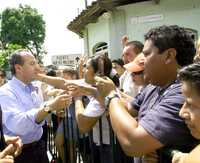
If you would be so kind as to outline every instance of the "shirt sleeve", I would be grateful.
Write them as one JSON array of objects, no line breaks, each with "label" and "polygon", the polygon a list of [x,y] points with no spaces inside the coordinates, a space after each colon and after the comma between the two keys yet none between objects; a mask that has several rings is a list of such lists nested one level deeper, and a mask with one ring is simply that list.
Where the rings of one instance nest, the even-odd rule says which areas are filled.
[{"label": "shirt sleeve", "polygon": [[162,99],[162,101],[153,108],[139,121],[139,125],[140,125],[151,135],[165,145],[186,145],[190,143],[192,139],[194,140],[191,135],[183,120],[179,117],[179,111],[184,101],[184,98],[179,90],[179,92],[173,92],[172,90],[172,93],[170,93]]},{"label": "shirt sleeve", "polygon": [[104,109],[99,102],[94,98],[92,98],[94,97],[90,98],[90,101],[86,107],[83,113],[84,116],[91,117],[98,117],[102,115],[105,111],[105,107]]},{"label": "shirt sleeve", "polygon": [[1,99],[0,103],[2,108],[3,115],[3,119],[2,120],[5,127],[10,131],[16,134],[17,135],[25,135],[28,133],[38,129],[43,125],[43,123],[37,124],[35,121],[37,115],[39,110],[38,108],[34,108],[30,110],[24,110],[22,106],[18,103],[17,98],[14,94],[7,92],[8,95],[0,94],[0,99]]},{"label": "shirt sleeve", "polygon": [[138,112],[143,101],[145,94],[145,88],[142,88],[141,90],[136,96],[133,100],[133,101],[130,102],[130,105],[135,109],[136,109]]}]

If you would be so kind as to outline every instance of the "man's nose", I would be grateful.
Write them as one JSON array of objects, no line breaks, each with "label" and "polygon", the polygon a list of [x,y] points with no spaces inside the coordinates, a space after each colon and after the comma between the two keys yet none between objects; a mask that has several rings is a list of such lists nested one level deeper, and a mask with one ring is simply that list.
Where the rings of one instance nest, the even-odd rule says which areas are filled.
[{"label": "man's nose", "polygon": [[189,113],[187,108],[187,104],[185,102],[181,109],[179,113],[179,116],[185,119],[189,119]]}]

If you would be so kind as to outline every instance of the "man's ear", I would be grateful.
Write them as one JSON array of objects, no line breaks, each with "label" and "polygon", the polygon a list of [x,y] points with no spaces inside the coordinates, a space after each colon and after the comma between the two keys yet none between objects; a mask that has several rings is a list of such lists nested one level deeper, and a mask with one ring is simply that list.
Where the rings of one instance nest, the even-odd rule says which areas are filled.
[{"label": "man's ear", "polygon": [[21,71],[22,70],[22,66],[18,64],[17,64],[15,65],[14,65],[16,73]]},{"label": "man's ear", "polygon": [[169,48],[171,49],[168,49],[166,53],[167,53],[166,56],[165,60],[165,64],[169,64],[175,61],[176,59],[176,55],[177,53],[175,49],[173,48]]}]

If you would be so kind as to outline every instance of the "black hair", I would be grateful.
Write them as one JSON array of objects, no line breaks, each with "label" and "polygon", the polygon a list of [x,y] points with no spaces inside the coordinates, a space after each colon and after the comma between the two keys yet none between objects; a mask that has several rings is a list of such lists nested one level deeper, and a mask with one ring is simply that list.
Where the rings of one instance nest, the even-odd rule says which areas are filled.
[{"label": "black hair", "polygon": [[200,94],[200,62],[197,62],[182,68],[179,72],[178,74],[178,78],[182,81],[185,81],[190,83],[195,87],[198,94],[199,96]]},{"label": "black hair", "polygon": [[46,70],[48,71],[47,72],[46,75],[56,77],[56,70],[55,70],[51,68],[50,68]]},{"label": "black hair", "polygon": [[118,59],[112,60],[112,63],[115,63],[119,65],[123,68],[124,64],[123,60],[120,58]]},{"label": "black hair", "polygon": [[45,67],[46,70],[51,69],[56,70],[54,71],[58,70],[58,67],[56,65],[49,65]]},{"label": "black hair", "polygon": [[103,54],[104,55],[93,56],[95,57],[91,58],[90,62],[92,67],[93,67],[94,71],[94,73],[100,76],[106,76],[110,78],[114,82],[116,86],[119,86],[119,79],[117,75],[118,74],[114,74],[114,75],[110,72],[112,72],[112,63],[110,59],[109,60],[108,56]]},{"label": "black hair", "polygon": [[143,49],[144,46],[143,43],[142,43],[139,41],[132,41],[128,42],[125,46],[133,46],[134,52],[137,54],[141,53]]},{"label": "black hair", "polygon": [[194,42],[189,33],[185,28],[180,27],[176,25],[171,25],[173,26],[162,26],[151,29],[149,32],[144,35],[145,39],[145,41],[147,40],[151,40],[155,46],[159,49],[159,53],[161,53],[170,48],[174,48],[175,49],[177,53],[176,57],[177,63],[181,66],[185,66],[192,63],[195,53],[196,53],[195,46]]}]

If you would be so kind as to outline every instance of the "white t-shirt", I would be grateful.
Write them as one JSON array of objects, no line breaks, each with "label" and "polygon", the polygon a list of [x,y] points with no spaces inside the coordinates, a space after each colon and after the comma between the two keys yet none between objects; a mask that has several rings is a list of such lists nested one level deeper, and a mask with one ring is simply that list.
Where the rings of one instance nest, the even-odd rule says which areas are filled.
[{"label": "white t-shirt", "polygon": [[[109,124],[105,114],[105,108],[93,97],[87,97],[91,100],[90,101],[86,107],[84,111],[83,115],[89,117],[96,117],[103,116],[101,117],[102,127],[102,136],[103,144],[110,144],[110,137]],[[98,121],[93,128],[93,140],[98,146],[100,143],[100,136],[99,121]]]},{"label": "white t-shirt", "polygon": [[122,89],[124,93],[127,93],[125,94],[132,96],[130,97],[135,97],[138,93],[139,87],[136,85],[135,84],[132,80],[131,73],[127,71],[125,71],[121,76],[119,80],[120,80],[120,89]]}]

